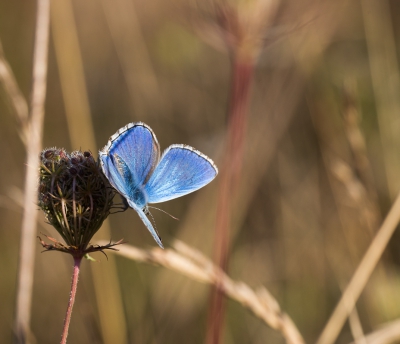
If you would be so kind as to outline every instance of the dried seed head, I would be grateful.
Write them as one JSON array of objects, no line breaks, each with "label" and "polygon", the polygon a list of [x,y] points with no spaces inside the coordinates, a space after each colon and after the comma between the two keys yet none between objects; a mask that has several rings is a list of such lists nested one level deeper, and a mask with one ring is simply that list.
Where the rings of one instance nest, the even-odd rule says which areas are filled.
[{"label": "dried seed head", "polygon": [[109,214],[113,201],[114,193],[103,173],[99,165],[95,160],[90,152],[84,152],[76,151],[69,154],[63,149],[53,148],[47,148],[40,155],[40,179],[38,187],[38,194],[39,206],[45,213],[47,221],[57,230],[71,249],[67,250],[70,254],[73,246],[73,254],[83,254],[88,248],[90,240],[100,227]]}]

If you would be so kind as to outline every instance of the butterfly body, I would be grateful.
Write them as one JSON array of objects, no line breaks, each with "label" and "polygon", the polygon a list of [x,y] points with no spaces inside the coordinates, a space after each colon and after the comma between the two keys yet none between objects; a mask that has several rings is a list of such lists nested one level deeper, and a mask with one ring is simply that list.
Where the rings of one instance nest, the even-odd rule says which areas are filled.
[{"label": "butterfly body", "polygon": [[128,205],[136,211],[158,244],[162,247],[161,239],[146,215],[147,211],[147,204],[167,201],[195,191],[209,183],[217,175],[218,170],[213,161],[200,152],[189,146],[178,144],[172,145],[166,149],[160,159],[160,148],[154,132],[146,124],[140,122],[129,124],[121,129],[110,138],[106,146],[99,152],[101,165],[104,173],[110,183],[126,200]]}]

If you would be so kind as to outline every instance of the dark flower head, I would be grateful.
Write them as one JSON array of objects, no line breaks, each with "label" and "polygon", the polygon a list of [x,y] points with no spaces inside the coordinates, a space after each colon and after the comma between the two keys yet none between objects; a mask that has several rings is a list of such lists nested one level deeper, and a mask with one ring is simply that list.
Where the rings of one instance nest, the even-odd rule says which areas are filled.
[{"label": "dark flower head", "polygon": [[39,207],[44,211],[47,220],[60,234],[69,248],[61,244],[55,246],[51,245],[44,246],[48,249],[56,249],[76,255],[80,255],[97,250],[93,246],[89,246],[90,240],[100,227],[109,214],[115,193],[110,186],[99,165],[95,160],[90,152],[75,151],[69,154],[63,149],[49,148],[42,151],[40,155],[40,178],[38,190]]}]

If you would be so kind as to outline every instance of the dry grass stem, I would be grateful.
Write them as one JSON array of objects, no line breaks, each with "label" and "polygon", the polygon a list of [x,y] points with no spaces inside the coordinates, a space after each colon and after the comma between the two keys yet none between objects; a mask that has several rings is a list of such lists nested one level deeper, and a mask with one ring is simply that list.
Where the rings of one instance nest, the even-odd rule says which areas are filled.
[{"label": "dry grass stem", "polygon": [[[398,342],[400,339],[400,319],[396,320],[383,325],[377,330],[369,334],[365,338],[365,344],[386,344]],[[350,344],[358,344],[358,342],[356,341]]]},{"label": "dry grass stem", "polygon": [[[257,1],[243,5],[231,6],[226,3],[216,4],[215,13],[217,22],[223,34],[225,43],[229,48],[232,63],[230,91],[227,115],[228,120],[225,152],[221,167],[219,189],[217,205],[217,215],[215,224],[214,259],[217,265],[224,271],[228,268],[230,245],[230,226],[232,211],[232,200],[238,196],[237,192],[242,171],[247,126],[252,96],[252,86],[255,67],[260,53],[264,45],[264,36],[266,32],[267,26],[271,24],[277,8],[277,1]],[[218,283],[212,291],[208,318],[207,343],[220,343],[224,316],[223,300]]]},{"label": "dry grass stem", "polygon": [[384,221],[352,277],[341,298],[316,344],[331,344],[335,341],[349,314],[352,310],[367,282],[380,259],[400,219],[400,193],[396,199]]},{"label": "dry grass stem", "polygon": [[28,110],[28,106],[26,100],[19,87],[14,74],[5,56],[1,42],[0,43],[0,80],[12,106],[20,126],[20,135],[22,140],[26,145],[27,139]]},{"label": "dry grass stem", "polygon": [[355,307],[349,315],[349,323],[350,327],[353,337],[355,340],[356,344],[366,344],[367,342],[365,338],[365,337],[360,319],[357,311]]},{"label": "dry grass stem", "polygon": [[92,150],[93,152],[98,148],[95,142],[95,135],[92,124],[89,101],[87,94],[83,63],[81,55],[72,4],[70,0],[60,0],[53,4],[51,10],[51,29],[62,91],[65,107],[66,117],[68,125],[68,130],[72,146],[75,149],[82,147],[87,150]]},{"label": "dry grass stem", "polygon": [[379,126],[380,136],[388,189],[391,198],[393,201],[400,187],[400,179],[398,178],[400,170],[400,161],[398,153],[400,149],[400,140],[398,135],[400,128],[398,119],[398,115],[400,110],[400,77],[395,34],[394,36],[393,20],[391,16],[391,7],[388,0],[379,1],[369,0],[364,0],[360,2],[361,6],[365,31],[365,36],[368,49],[369,63],[375,104]]},{"label": "dry grass stem", "polygon": [[360,125],[361,119],[361,115],[358,109],[356,101],[356,84],[354,80],[347,80],[344,86],[344,92],[343,121],[345,132],[349,146],[353,155],[355,168],[367,190],[372,201],[377,202],[377,195],[372,171],[371,164],[368,157],[366,140]]},{"label": "dry grass stem", "polygon": [[360,210],[364,212],[369,231],[375,231],[381,220],[381,214],[379,209],[377,192],[370,161],[368,157],[366,140],[363,132],[360,126],[361,116],[356,103],[356,83],[352,80],[347,80],[344,86],[344,96],[343,121],[345,133],[352,153],[355,172],[355,178],[359,179],[365,189],[366,195],[358,202]]},{"label": "dry grass stem", "polygon": [[339,158],[335,158],[328,153],[324,152],[328,157],[330,171],[336,179],[340,181],[345,187],[347,191],[349,197],[356,203],[364,204],[367,195],[366,190],[361,182],[356,175],[351,167],[345,162]]},{"label": "dry grass stem", "polygon": [[351,332],[356,344],[366,344],[365,336],[364,333],[357,309],[356,308],[349,305],[349,324]]},{"label": "dry grass stem", "polygon": [[24,211],[22,223],[19,266],[16,314],[16,334],[19,341],[26,342],[29,331],[32,291],[34,262],[34,253],[37,218],[38,213],[36,204],[37,200],[36,188],[39,177],[38,162],[38,157],[41,150],[41,146],[44,112],[44,106],[46,93],[47,64],[49,29],[49,20],[50,0],[39,0],[37,6],[36,28],[35,37],[33,68],[33,77],[32,96],[26,149],[27,151],[27,166],[25,182],[25,188]]},{"label": "dry grass stem", "polygon": [[[360,213],[360,219],[364,229],[365,227],[370,235],[374,234],[379,224],[380,214],[377,205],[365,185],[351,166],[341,159],[336,157],[326,149],[323,149],[324,161],[327,166],[334,177],[343,184],[346,189],[348,198],[348,203],[354,204],[358,209]],[[343,200],[341,200],[342,204]]]},{"label": "dry grass stem", "polygon": [[[296,344],[304,343],[303,338],[289,316],[282,311],[278,303],[268,290],[263,287],[259,288],[255,291],[243,282],[233,280],[218,267],[202,254],[198,251],[188,246],[182,242],[176,241],[173,249],[162,250],[158,248],[154,248],[150,250],[145,250],[127,245],[120,246],[116,253],[124,257],[140,262],[150,263],[159,265],[180,273],[194,280],[216,286],[227,296],[236,301],[251,311],[259,318],[272,328],[280,332],[284,337],[287,343]],[[100,246],[107,242],[100,242]]]},{"label": "dry grass stem", "polygon": [[[154,97],[159,97],[160,88],[158,78],[152,62],[151,55],[147,47],[145,38],[143,34],[139,15],[138,14],[134,2],[127,0],[116,0],[112,2],[106,0],[102,0],[101,2],[106,20],[124,76],[126,80],[130,95],[132,107],[135,113],[141,114],[148,111],[148,106],[153,104]],[[136,48],[132,49],[133,45]]]}]

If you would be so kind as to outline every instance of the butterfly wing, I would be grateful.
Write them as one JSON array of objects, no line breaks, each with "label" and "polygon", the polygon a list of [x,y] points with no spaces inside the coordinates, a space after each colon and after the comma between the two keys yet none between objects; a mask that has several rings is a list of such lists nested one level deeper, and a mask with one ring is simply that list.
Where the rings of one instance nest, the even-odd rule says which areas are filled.
[{"label": "butterfly wing", "polygon": [[111,137],[106,146],[99,152],[100,160],[103,171],[110,183],[123,197],[127,202],[129,206],[135,210],[148,229],[159,246],[163,248],[161,239],[149,220],[143,211],[146,204],[146,198],[143,191],[143,187],[154,169],[159,159],[159,144],[151,128],[143,123],[131,123],[121,129]]},{"label": "butterfly wing", "polygon": [[183,145],[172,145],[163,154],[159,163],[145,186],[145,191],[148,203],[157,203],[167,201],[187,194],[196,191],[213,180],[219,171],[212,160],[200,152],[189,146]]},{"label": "butterfly wing", "polygon": [[[143,209],[146,205],[146,199],[142,187],[132,187],[134,177],[128,166],[124,160],[118,155],[114,152],[114,160],[115,164],[104,165],[109,167],[109,171],[111,171],[111,179],[109,183],[119,185],[120,189],[116,188],[121,193],[124,200],[123,203],[127,203],[129,207],[133,208],[138,214],[141,219],[144,223],[159,246],[163,248],[162,244],[161,239],[144,212]],[[108,163],[108,160],[105,162]]]},{"label": "butterfly wing", "polygon": [[99,153],[103,171],[110,182],[123,196],[128,197],[126,187],[127,181],[124,180],[124,175],[120,173],[119,165],[121,160],[126,165],[130,172],[131,178],[129,186],[131,190],[141,188],[145,184],[155,167],[159,158],[159,145],[155,135],[149,126],[143,123],[140,122],[136,123],[131,123],[121,129],[110,138],[107,144]]},{"label": "butterfly wing", "polygon": [[127,185],[123,177],[117,167],[113,158],[101,151],[99,152],[100,160],[103,172],[110,183],[122,196],[126,197],[128,192],[127,190]]},{"label": "butterfly wing", "polygon": [[159,235],[143,211],[143,209],[139,207],[134,203],[127,199],[127,201],[130,207],[134,209],[138,214],[141,219],[153,237],[154,239],[161,248],[164,248],[161,239]]}]

